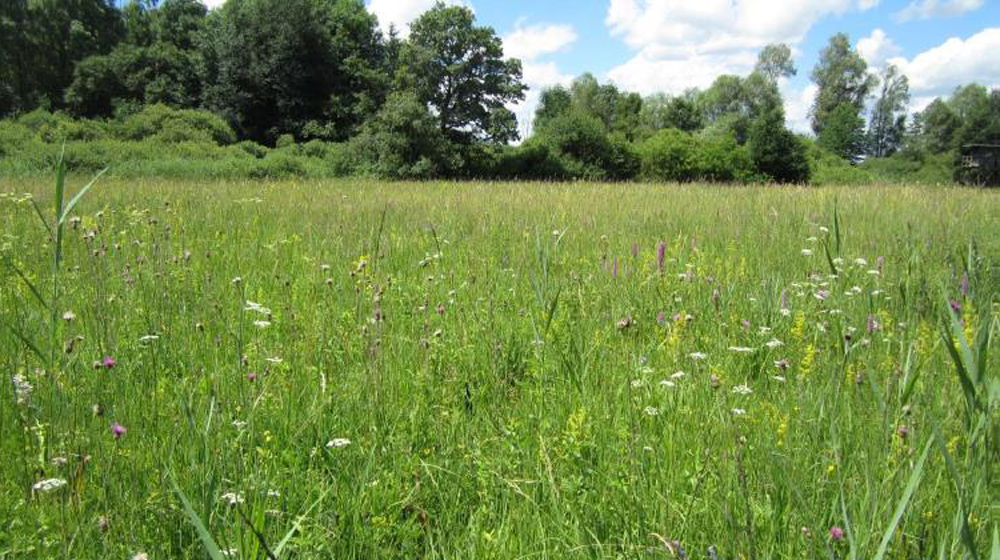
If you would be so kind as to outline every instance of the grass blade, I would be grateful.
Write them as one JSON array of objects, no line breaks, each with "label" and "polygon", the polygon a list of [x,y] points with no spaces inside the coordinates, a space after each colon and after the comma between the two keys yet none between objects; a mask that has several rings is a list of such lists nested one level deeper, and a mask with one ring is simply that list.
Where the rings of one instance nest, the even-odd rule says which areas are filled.
[{"label": "grass blade", "polygon": [[1000,535],[996,526],[994,526],[993,534],[992,539],[991,556],[991,560],[1000,560]]},{"label": "grass blade", "polygon": [[48,361],[37,346],[23,334],[12,326],[8,324],[8,329],[38,357],[42,363],[48,363]]},{"label": "grass blade", "polygon": [[283,550],[297,531],[300,529],[302,523],[315,507],[319,505],[322,501],[328,495],[332,488],[331,486],[316,499],[304,513],[298,516],[292,527],[277,545],[274,550],[274,553],[276,557],[280,558]]},{"label": "grass blade", "polygon": [[890,542],[914,492],[922,479],[924,465],[930,451],[933,440],[929,440],[926,445],[910,477],[902,497],[898,503],[891,522],[884,534],[881,542],[873,560],[882,560],[886,552]]},{"label": "grass blade", "polygon": [[96,182],[104,173],[108,171],[108,168],[104,168],[85,186],[72,198],[59,215],[57,225],[62,225],[70,213],[86,193],[93,187]]},{"label": "grass blade", "polygon": [[198,515],[193,509],[188,499],[179,487],[175,477],[171,471],[170,476],[173,489],[180,499],[188,518],[195,527],[198,534],[206,551],[212,560],[225,560],[218,546]]},{"label": "grass blade", "polygon": [[48,311],[49,307],[35,286],[17,266],[11,262],[9,265],[25,284],[29,289],[37,301]]},{"label": "grass blade", "polygon": [[47,220],[44,216],[40,208],[34,198],[33,196],[30,200],[35,211],[38,217],[50,236],[53,234],[53,231]]},{"label": "grass blade", "polygon": [[958,514],[961,519],[961,539],[973,560],[979,560],[979,556],[975,545],[975,541],[968,523],[968,516],[965,504],[961,482],[962,481],[951,455],[948,451],[938,427],[934,426],[934,440],[940,452],[944,458],[947,469],[952,479],[959,508]]}]

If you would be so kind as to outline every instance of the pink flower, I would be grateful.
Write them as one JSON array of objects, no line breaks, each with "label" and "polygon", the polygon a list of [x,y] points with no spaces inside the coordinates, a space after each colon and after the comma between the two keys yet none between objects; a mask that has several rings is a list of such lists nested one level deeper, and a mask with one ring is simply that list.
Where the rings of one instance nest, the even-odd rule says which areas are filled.
[{"label": "pink flower", "polygon": [[662,241],[660,241],[657,246],[656,258],[659,271],[662,275],[664,268],[666,248],[666,244]]},{"label": "pink flower", "polygon": [[247,377],[248,381],[253,382],[257,380],[257,373],[253,371],[249,371],[251,372],[248,372]]},{"label": "pink flower", "polygon": [[102,359],[101,364],[104,368],[109,370],[115,368],[116,362],[112,356],[106,356]]},{"label": "pink flower", "polygon": [[111,425],[111,432],[115,439],[119,439],[125,435],[127,431],[125,427],[116,422]]},{"label": "pink flower", "polygon": [[829,535],[832,541],[839,541],[843,539],[845,534],[843,529],[838,526],[834,526],[829,529]]}]

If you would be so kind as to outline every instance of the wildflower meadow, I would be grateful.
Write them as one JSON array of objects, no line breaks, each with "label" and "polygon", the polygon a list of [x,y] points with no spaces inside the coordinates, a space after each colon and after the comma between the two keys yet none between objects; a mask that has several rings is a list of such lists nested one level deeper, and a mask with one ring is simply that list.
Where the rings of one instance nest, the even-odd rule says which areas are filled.
[{"label": "wildflower meadow", "polygon": [[912,187],[821,188],[577,183],[388,183],[369,180],[231,181],[101,178],[78,197],[91,177],[37,178],[0,183],[0,559],[85,558],[359,558],[671,558],[1000,559],[1000,192],[981,189]]}]

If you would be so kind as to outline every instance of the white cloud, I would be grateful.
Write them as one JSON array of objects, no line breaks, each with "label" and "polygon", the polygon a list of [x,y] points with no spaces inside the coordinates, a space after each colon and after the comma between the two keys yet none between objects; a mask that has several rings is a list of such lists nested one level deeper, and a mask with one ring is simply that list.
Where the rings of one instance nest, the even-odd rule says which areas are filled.
[{"label": "white cloud", "polygon": [[577,33],[571,25],[563,24],[553,25],[534,25],[526,27],[518,27],[503,39],[505,56],[518,58],[522,60],[534,60],[541,56],[563,51],[577,40]]},{"label": "white cloud", "polygon": [[914,106],[918,99],[950,94],[958,86],[974,82],[989,87],[1000,87],[1000,57],[995,56],[1000,50],[1000,27],[985,29],[967,39],[951,38],[940,45],[918,54],[910,60],[900,57],[892,58],[887,61],[896,65],[909,77],[910,89],[915,99]]},{"label": "white cloud", "polygon": [[882,29],[876,27],[869,36],[858,41],[857,45],[857,49],[870,67],[877,68],[883,67],[888,59],[896,56],[901,53],[901,49],[886,34]]},{"label": "white cloud", "polygon": [[902,10],[896,13],[896,19],[900,21],[907,21],[917,19],[924,20],[936,17],[944,17],[955,16],[978,9],[984,4],[984,0],[914,0]]},{"label": "white cloud", "polygon": [[[420,15],[434,6],[436,0],[369,0],[368,5],[368,10],[377,16],[381,28],[384,32],[388,32],[391,26],[395,26],[401,36],[406,37],[409,33],[409,24]],[[445,0],[446,5],[462,5],[472,8],[471,3],[464,0]]]},{"label": "white cloud", "polygon": [[202,0],[202,3],[206,5],[210,10],[219,7],[226,2],[224,0]]},{"label": "white cloud", "polygon": [[561,24],[518,26],[503,38],[504,56],[522,59],[523,81],[529,88],[523,101],[509,107],[517,115],[522,138],[527,136],[530,131],[530,126],[543,89],[556,85],[567,85],[572,82],[573,76],[563,73],[555,62],[543,60],[545,56],[560,52],[565,52],[578,38],[576,31],[571,25]]},{"label": "white cloud", "polygon": [[809,115],[810,110],[819,87],[810,83],[799,89],[791,89],[787,83],[782,84],[781,91],[785,103],[786,123],[789,129],[799,133],[812,133]]},{"label": "white cloud", "polygon": [[772,0],[611,0],[605,22],[612,34],[620,37],[638,52],[632,59],[608,72],[608,76],[618,84],[646,94],[659,91],[677,93],[692,87],[706,87],[720,74],[745,74],[751,70],[760,49],[771,43],[786,43],[795,46],[801,41],[814,23],[827,15],[840,14],[852,9],[867,10],[878,4],[878,0],[787,0],[776,10]]}]

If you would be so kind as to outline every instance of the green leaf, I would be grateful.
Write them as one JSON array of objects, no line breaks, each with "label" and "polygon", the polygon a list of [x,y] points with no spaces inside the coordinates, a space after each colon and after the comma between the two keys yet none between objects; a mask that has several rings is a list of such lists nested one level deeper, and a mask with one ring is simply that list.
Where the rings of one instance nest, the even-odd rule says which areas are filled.
[{"label": "green leaf", "polygon": [[33,197],[30,200],[33,207],[38,217],[49,234],[51,236],[53,233],[52,229],[47,220],[44,216],[40,208]]},{"label": "green leaf", "polygon": [[991,560],[1000,560],[1000,535],[996,526],[994,526],[993,534],[992,539],[991,556]]},{"label": "green leaf", "polygon": [[74,196],[62,211],[62,212],[59,216],[58,225],[62,225],[71,212],[86,193],[93,187],[96,182],[109,168],[104,168],[85,186]]},{"label": "green leaf", "polygon": [[887,550],[889,544],[913,494],[922,479],[924,465],[934,440],[929,440],[926,445],[910,477],[902,497],[898,503],[891,522],[884,534],[881,542],[873,560],[882,560]]},{"label": "green leaf", "polygon": [[180,499],[187,515],[189,519],[194,526],[199,536],[206,551],[212,560],[225,560],[225,559],[214,539],[205,526],[198,515],[193,509],[188,499],[178,486],[176,479],[173,473],[169,472],[172,485],[175,492]]}]

